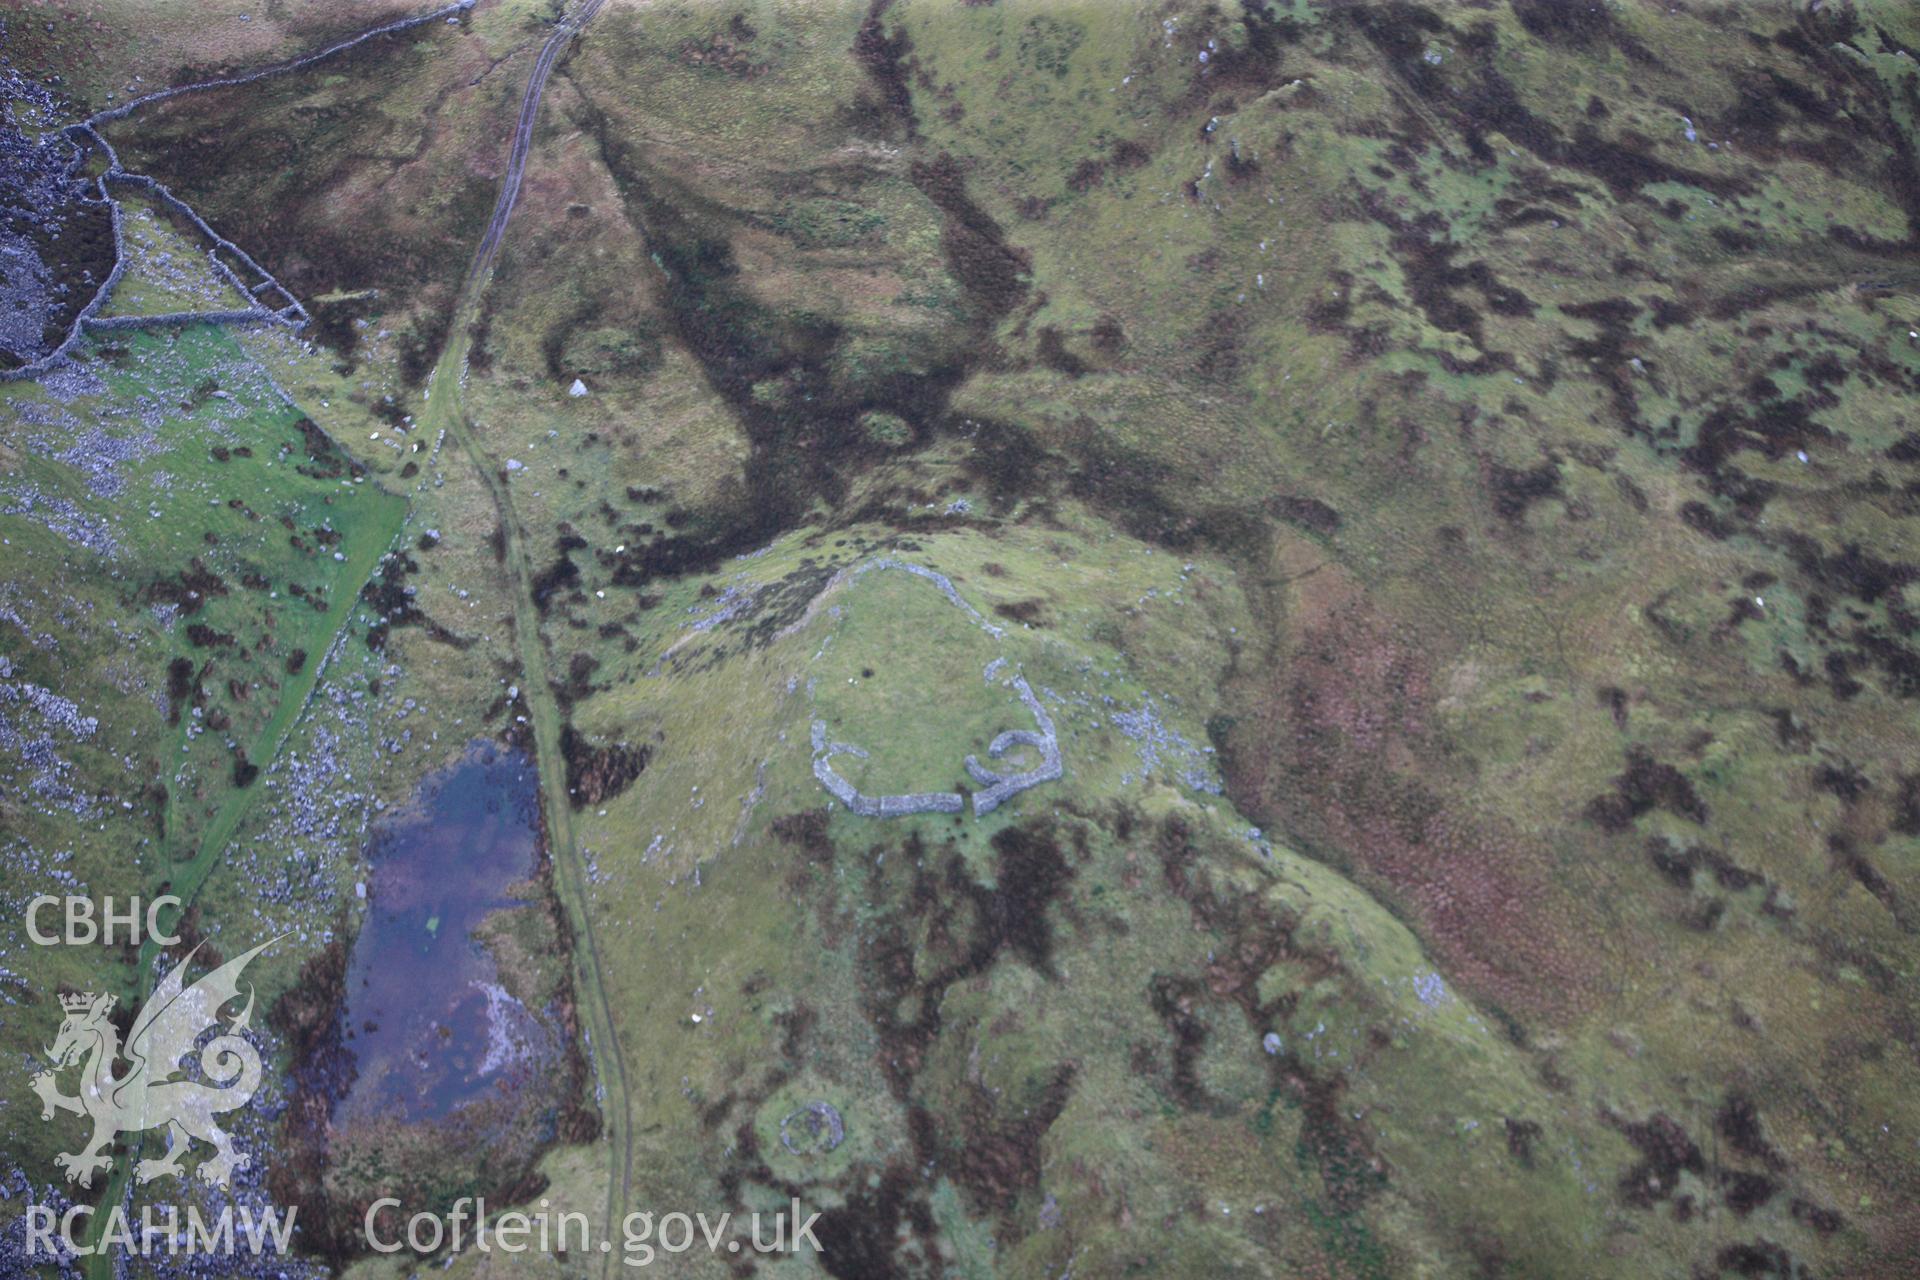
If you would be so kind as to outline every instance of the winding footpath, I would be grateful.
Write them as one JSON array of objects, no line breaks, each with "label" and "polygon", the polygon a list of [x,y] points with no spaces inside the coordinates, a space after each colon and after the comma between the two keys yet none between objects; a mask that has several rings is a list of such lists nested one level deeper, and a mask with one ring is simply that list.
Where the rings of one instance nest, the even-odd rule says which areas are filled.
[{"label": "winding footpath", "polygon": [[[606,0],[585,0],[576,10],[562,18],[542,47],[531,73],[514,130],[508,165],[495,206],[473,260],[458,310],[465,311],[477,305],[497,257],[498,251],[520,191],[544,89],[553,68],[565,46],[599,11]],[[459,371],[465,374],[465,343],[461,342]]]},{"label": "winding footpath", "polygon": [[[528,702],[555,886],[574,929],[577,986],[610,1150],[605,1229],[610,1237],[629,1203],[632,1171],[631,1106],[623,1054],[604,984],[582,861],[574,838],[561,737],[565,726],[549,675],[525,543],[501,466],[477,440],[461,401],[471,343],[471,330],[518,197],[546,83],[565,46],[600,10],[605,0],[585,0],[558,22],[539,52],[524,93],[499,194],[456,304],[446,346],[432,374],[421,425],[442,431],[465,451],[493,501],[504,541],[504,559],[512,579],[515,642],[522,666],[521,688]],[[603,1274],[612,1267],[612,1254],[603,1255]]]}]

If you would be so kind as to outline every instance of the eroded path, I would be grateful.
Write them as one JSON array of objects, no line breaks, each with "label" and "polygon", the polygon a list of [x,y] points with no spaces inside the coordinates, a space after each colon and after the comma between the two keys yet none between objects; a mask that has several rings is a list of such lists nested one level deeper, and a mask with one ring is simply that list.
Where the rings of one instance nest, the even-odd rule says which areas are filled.
[{"label": "eroded path", "polygon": [[564,723],[550,683],[525,542],[500,465],[478,441],[463,408],[462,389],[471,342],[470,332],[518,197],[544,90],[553,68],[569,41],[598,13],[605,0],[585,0],[558,22],[535,60],[514,129],[508,163],[492,215],[476,251],[455,308],[449,339],[434,369],[422,421],[429,432],[443,431],[468,455],[495,505],[513,597],[515,641],[533,733],[554,882],[574,930],[579,1005],[584,1016],[610,1150],[606,1219],[609,1229],[624,1212],[631,1180],[630,1109],[623,1058],[605,991],[584,875],[572,829],[565,760],[560,745]]}]

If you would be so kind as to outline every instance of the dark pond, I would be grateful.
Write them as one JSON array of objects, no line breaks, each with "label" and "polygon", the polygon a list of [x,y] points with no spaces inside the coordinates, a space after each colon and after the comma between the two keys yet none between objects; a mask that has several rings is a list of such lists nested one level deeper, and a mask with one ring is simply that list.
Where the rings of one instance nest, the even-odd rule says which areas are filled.
[{"label": "dark pond", "polygon": [[488,916],[505,908],[527,909],[508,890],[535,871],[537,850],[538,784],[535,768],[525,755],[480,742],[458,764],[425,782],[413,803],[382,821],[372,836],[368,915],[355,942],[348,973],[346,1047],[355,1054],[357,1072],[339,1115],[348,1122],[383,1117],[412,1121],[434,1119],[510,1087],[541,1054],[547,1037],[543,1024],[501,988],[492,958],[473,934]]}]

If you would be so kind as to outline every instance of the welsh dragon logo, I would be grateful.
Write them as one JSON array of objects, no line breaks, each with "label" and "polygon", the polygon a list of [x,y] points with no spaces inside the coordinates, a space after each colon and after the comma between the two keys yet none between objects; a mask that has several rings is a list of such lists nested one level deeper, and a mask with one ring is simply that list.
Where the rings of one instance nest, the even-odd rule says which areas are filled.
[{"label": "welsh dragon logo", "polygon": [[[116,997],[92,992],[61,997],[65,1019],[47,1055],[55,1066],[34,1076],[32,1084],[43,1103],[42,1120],[51,1120],[58,1110],[87,1115],[95,1124],[90,1141],[78,1152],[55,1157],[68,1182],[90,1187],[94,1173],[112,1165],[107,1150],[117,1135],[166,1128],[167,1150],[163,1157],[140,1160],[133,1173],[140,1184],[181,1172],[179,1163],[196,1141],[212,1146],[215,1152],[198,1166],[198,1176],[211,1186],[226,1187],[234,1170],[248,1167],[251,1158],[237,1150],[215,1117],[246,1105],[260,1084],[263,1069],[257,1050],[243,1037],[253,1011],[253,988],[247,987],[245,1006],[220,1033],[200,1044],[205,1032],[219,1028],[222,1008],[238,998],[241,971],[277,938],[223,964],[187,987],[183,978],[198,946],[163,978],[131,1024],[124,1047],[109,1017]],[[76,1063],[80,1064],[79,1092],[75,1095],[61,1094],[56,1077]],[[181,1064],[196,1049],[204,1080],[187,1079]],[[123,1055],[127,1069],[115,1074]]]}]

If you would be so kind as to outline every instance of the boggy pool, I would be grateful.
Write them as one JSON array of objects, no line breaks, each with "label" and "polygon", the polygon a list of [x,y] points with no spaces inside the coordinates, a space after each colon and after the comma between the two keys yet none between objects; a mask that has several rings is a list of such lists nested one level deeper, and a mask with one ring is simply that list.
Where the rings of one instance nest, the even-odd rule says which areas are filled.
[{"label": "boggy pool", "polygon": [[538,774],[525,754],[485,742],[473,744],[459,762],[425,782],[413,801],[374,828],[367,912],[348,964],[344,1041],[355,1060],[355,1076],[337,1114],[346,1123],[376,1119],[433,1120],[515,1087],[551,1051],[552,1028],[508,992],[479,933],[495,912],[537,909],[521,897],[539,864]]}]

